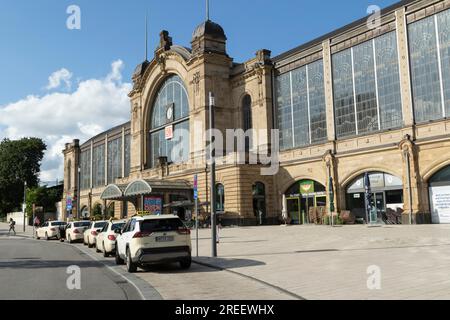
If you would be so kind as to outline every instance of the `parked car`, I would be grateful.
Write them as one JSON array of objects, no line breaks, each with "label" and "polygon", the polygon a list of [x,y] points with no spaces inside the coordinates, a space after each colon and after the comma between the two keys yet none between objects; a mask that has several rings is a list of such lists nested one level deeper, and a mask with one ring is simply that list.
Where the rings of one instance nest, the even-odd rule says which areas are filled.
[{"label": "parked car", "polygon": [[59,239],[60,235],[60,227],[64,226],[68,223],[60,221],[49,221],[44,223],[43,222],[42,226],[36,229],[35,232],[36,239],[44,238],[47,240],[49,240],[53,238]]},{"label": "parked car", "polygon": [[91,223],[90,221],[79,221],[77,222],[71,222],[66,226],[64,239],[69,243],[71,243],[77,241],[82,241],[84,238],[84,232],[90,227]]},{"label": "parked car", "polygon": [[186,227],[178,216],[172,215],[162,215],[156,216],[134,217],[127,222],[117,239],[116,244],[116,264],[124,264],[126,262],[128,272],[136,272],[138,267],[145,267],[149,265],[166,263],[179,262],[182,269],[189,269],[191,265],[191,252],[192,248],[191,243],[190,229]]},{"label": "parked car", "polygon": [[102,252],[104,257],[107,257],[115,252],[116,246],[115,248],[117,234],[120,234],[120,230],[125,226],[127,220],[119,220],[115,221],[111,221],[107,223],[98,235],[96,241],[96,248],[97,252]]},{"label": "parked car", "polygon": [[98,234],[103,228],[107,223],[107,221],[96,221],[91,223],[90,227],[84,233],[84,243],[88,245],[89,248],[93,248],[95,246],[96,242],[96,238]]}]

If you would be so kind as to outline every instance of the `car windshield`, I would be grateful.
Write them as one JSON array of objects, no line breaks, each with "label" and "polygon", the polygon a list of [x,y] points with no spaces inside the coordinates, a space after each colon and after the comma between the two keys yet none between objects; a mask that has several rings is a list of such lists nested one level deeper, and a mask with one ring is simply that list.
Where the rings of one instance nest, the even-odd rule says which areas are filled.
[{"label": "car windshield", "polygon": [[179,230],[179,229],[184,227],[184,226],[181,220],[177,218],[172,218],[170,219],[161,219],[149,220],[145,220],[141,222],[141,231],[144,232],[161,232],[174,231]]},{"label": "car windshield", "polygon": [[125,224],[126,223],[116,223],[118,224],[113,224],[111,228],[113,231],[122,229]]},{"label": "car windshield", "polygon": [[62,222],[53,222],[52,221],[51,226],[63,226],[67,224],[68,223]]},{"label": "car windshield", "polygon": [[99,229],[97,228],[102,228],[108,223],[106,222],[99,222],[94,224],[94,228]]},{"label": "car windshield", "polygon": [[76,222],[75,224],[74,222],[74,227],[78,228],[81,227],[88,227],[90,226],[90,222]]}]

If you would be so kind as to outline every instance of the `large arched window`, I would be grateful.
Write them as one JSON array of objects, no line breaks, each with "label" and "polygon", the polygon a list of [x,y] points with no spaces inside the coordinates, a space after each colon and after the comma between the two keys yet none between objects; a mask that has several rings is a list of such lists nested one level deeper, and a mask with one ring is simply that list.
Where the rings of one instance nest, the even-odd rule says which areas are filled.
[{"label": "large arched window", "polygon": [[180,77],[176,75],[172,75],[162,84],[153,104],[151,119],[150,142],[151,166],[154,167],[158,164],[159,157],[167,157],[168,163],[180,163],[188,161],[190,148],[189,141],[189,105],[187,91]]}]

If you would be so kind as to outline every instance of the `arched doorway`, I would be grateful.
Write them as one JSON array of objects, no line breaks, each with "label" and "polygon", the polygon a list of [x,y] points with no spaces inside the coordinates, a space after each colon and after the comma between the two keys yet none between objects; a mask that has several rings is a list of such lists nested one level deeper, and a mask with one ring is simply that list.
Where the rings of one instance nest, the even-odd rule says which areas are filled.
[{"label": "arched doorway", "polygon": [[87,218],[91,217],[90,216],[89,210],[87,206],[84,206],[81,211],[81,217],[82,219]]},{"label": "arched doorway", "polygon": [[429,183],[429,188],[430,204],[433,224],[450,224],[450,166],[447,166],[436,173],[430,178]]},{"label": "arched doorway", "polygon": [[260,182],[256,182],[253,186],[252,190],[253,202],[253,208],[254,214],[257,219],[258,222],[261,226],[264,222],[265,217],[266,219],[266,195],[265,186],[264,184]]},{"label": "arched doorway", "polygon": [[114,218],[115,216],[115,202],[111,202],[107,209],[105,213],[105,218],[107,219]]},{"label": "arched doorway", "polygon": [[302,180],[295,183],[285,192],[287,208],[287,212],[292,224],[306,224],[313,223],[310,218],[312,211],[319,208],[322,209],[326,208],[327,197],[326,192],[326,187],[314,180]]},{"label": "arched doorway", "polygon": [[[370,185],[372,196],[372,208],[376,210],[379,223],[383,222],[389,224],[400,224],[403,211],[404,202],[403,197],[403,183],[401,179],[388,173],[380,172],[369,172]],[[346,191],[346,200],[347,208],[356,217],[356,221],[360,223],[367,223],[367,219],[365,207],[365,197],[364,174],[362,174],[348,184]]]}]

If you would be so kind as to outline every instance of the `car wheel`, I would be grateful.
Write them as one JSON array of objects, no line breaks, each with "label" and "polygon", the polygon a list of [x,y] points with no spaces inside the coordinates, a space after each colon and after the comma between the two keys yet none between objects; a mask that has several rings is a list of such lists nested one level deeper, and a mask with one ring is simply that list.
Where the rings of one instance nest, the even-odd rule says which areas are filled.
[{"label": "car wheel", "polygon": [[88,239],[88,248],[93,248],[93,244],[91,244],[89,238]]},{"label": "car wheel", "polygon": [[126,258],[127,271],[130,273],[133,273],[137,271],[137,264],[132,262],[131,254],[129,249],[127,249]]},{"label": "car wheel", "polygon": [[107,252],[105,248],[104,243],[103,243],[102,247],[103,245],[103,255],[105,258],[109,257],[109,253]]},{"label": "car wheel", "polygon": [[[124,264],[124,260],[120,257],[118,250],[116,249],[115,258],[116,265],[122,265]],[[116,248],[117,248],[117,244],[116,243]]]},{"label": "car wheel", "polygon": [[101,251],[98,247],[98,242],[96,242],[95,246],[97,254],[98,253],[102,252]]},{"label": "car wheel", "polygon": [[192,261],[191,257],[188,258],[184,260],[180,261],[180,267],[184,270],[189,269],[191,267]]},{"label": "car wheel", "polygon": [[39,240],[40,240],[40,236],[39,238],[37,231],[36,234],[36,239]]},{"label": "car wheel", "polygon": [[47,232],[45,234],[46,241],[49,241],[50,239]]}]

